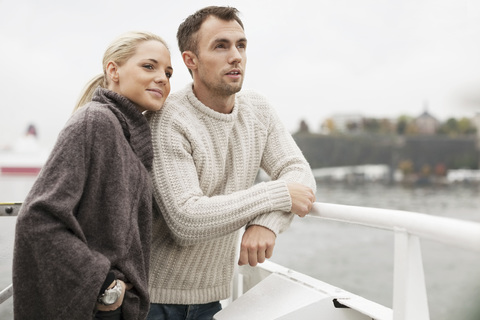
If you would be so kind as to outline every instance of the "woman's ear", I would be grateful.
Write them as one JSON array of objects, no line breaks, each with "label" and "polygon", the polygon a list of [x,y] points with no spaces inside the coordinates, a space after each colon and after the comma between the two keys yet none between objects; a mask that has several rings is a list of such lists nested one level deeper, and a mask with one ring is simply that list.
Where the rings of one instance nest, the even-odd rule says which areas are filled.
[{"label": "woman's ear", "polygon": [[119,78],[119,73],[118,66],[115,62],[111,61],[109,62],[108,63],[106,69],[107,77],[113,82],[118,82]]},{"label": "woman's ear", "polygon": [[184,51],[182,54],[183,61],[187,68],[193,71],[194,70],[197,68],[197,58],[196,54],[191,51]]}]

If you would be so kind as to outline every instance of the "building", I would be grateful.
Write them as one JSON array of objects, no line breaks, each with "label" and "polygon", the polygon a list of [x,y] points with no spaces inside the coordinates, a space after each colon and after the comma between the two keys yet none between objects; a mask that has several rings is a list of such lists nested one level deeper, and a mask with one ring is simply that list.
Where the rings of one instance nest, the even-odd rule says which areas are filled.
[{"label": "building", "polygon": [[440,122],[433,116],[428,112],[426,108],[425,107],[425,111],[419,116],[415,119],[415,124],[417,128],[419,134],[428,135],[432,135],[436,134],[438,129],[440,125]]}]

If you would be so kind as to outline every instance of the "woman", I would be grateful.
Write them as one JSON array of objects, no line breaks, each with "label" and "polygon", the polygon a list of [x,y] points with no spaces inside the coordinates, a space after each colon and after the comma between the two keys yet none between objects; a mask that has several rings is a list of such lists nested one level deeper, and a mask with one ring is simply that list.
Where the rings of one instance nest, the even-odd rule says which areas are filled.
[{"label": "woman", "polygon": [[60,134],[51,154],[24,202],[17,221],[13,264],[14,310],[15,319],[145,319],[149,306],[147,280],[151,230],[152,192],[149,172],[151,168],[153,155],[150,130],[143,112],[160,110],[170,91],[170,78],[173,72],[168,47],[159,36],[143,32],[131,32],[120,37],[107,48],[103,61],[103,73],[89,83],[72,116]]}]

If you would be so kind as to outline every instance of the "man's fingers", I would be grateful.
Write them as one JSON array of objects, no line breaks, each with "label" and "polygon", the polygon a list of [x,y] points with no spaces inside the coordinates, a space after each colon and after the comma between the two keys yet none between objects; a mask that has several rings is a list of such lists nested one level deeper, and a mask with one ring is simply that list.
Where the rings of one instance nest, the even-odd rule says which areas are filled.
[{"label": "man's fingers", "polygon": [[240,265],[246,265],[248,262],[248,251],[245,247],[241,246],[240,255],[238,263]]},{"label": "man's fingers", "polygon": [[268,246],[265,252],[265,258],[270,259],[273,255],[274,246],[272,245],[273,246]]},{"label": "man's fingers", "polygon": [[258,250],[257,253],[257,259],[258,263],[262,263],[265,262],[266,255],[266,251],[264,250]]},{"label": "man's fingers", "polygon": [[273,251],[275,244],[275,240],[276,236],[274,232],[262,226],[255,225],[248,227],[243,236],[241,244],[240,251],[239,265],[244,265],[248,263],[251,266],[255,266],[259,263],[262,263],[273,255]]},{"label": "man's fingers", "polygon": [[249,249],[248,252],[248,262],[250,266],[256,266],[258,262],[257,259],[257,250],[255,249]]}]

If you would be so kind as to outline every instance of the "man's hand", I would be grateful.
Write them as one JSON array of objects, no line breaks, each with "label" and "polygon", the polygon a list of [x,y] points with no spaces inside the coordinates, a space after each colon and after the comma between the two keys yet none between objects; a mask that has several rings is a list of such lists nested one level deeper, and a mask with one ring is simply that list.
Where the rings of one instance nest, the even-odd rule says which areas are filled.
[{"label": "man's hand", "polygon": [[262,226],[256,225],[252,225],[246,229],[242,239],[240,253],[240,257],[238,263],[240,265],[246,265],[247,263],[251,266],[255,266],[259,263],[263,263],[267,257],[267,259],[271,257],[273,253],[273,249],[275,245],[276,236],[274,232]]},{"label": "man's hand", "polygon": [[313,192],[310,188],[298,183],[288,183],[287,185],[292,201],[292,205],[291,212],[301,217],[303,217],[310,212],[312,206],[315,201],[315,196]]}]

